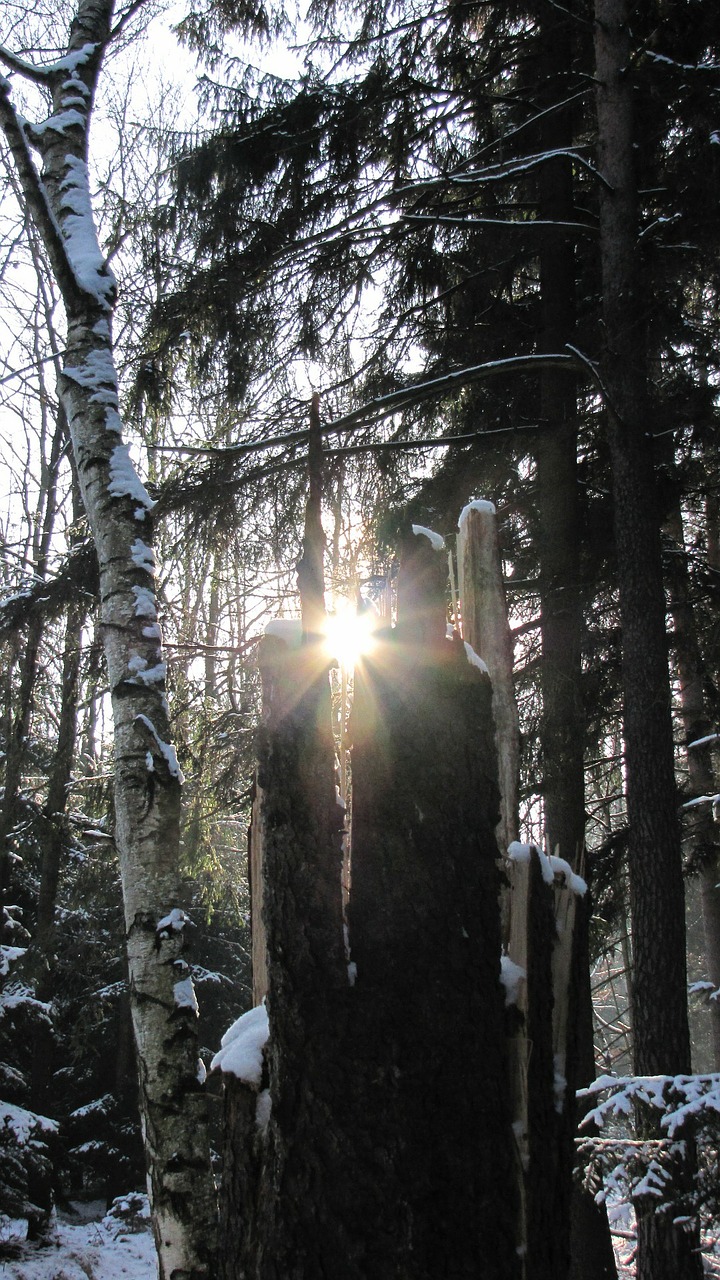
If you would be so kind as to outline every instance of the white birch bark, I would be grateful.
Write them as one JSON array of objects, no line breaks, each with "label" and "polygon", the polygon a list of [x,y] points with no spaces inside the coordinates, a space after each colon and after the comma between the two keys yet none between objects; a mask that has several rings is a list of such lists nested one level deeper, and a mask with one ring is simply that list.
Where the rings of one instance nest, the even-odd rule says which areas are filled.
[{"label": "white birch bark", "polygon": [[164,687],[165,672],[155,590],[151,527],[152,502],[134,470],[122,436],[111,328],[116,285],[102,255],[92,212],[88,172],[88,130],[103,53],[112,36],[113,0],[79,0],[65,56],[50,66],[34,66],[2,49],[0,59],[9,70],[44,86],[52,104],[49,118],[31,125],[13,107],[9,80],[0,78],[0,118],[29,213],[41,235],[63,299],[67,321],[67,344],[59,392],[67,416],[83,498],[99,560],[102,632],[113,706],[115,762],[115,835],[122,875],[132,1007],[139,1073],[141,1114],[161,1280],[195,1280],[213,1275],[216,1209],[207,1133],[206,1104],[199,1071],[195,999],[184,951],[186,918],[180,908],[179,845],[181,775],[172,743]]}]

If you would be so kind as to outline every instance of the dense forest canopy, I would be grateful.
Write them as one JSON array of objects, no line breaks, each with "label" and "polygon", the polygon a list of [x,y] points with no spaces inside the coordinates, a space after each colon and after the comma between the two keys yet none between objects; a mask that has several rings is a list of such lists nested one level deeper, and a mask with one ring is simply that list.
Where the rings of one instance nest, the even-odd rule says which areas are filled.
[{"label": "dense forest canopy", "polygon": [[[140,1187],[147,1166],[161,1276],[276,1276],[292,1255],[308,1280],[346,1246],[348,1274],[400,1275],[381,1241],[405,1230],[383,1217],[372,1246],[343,1216],[340,1170],[371,1140],[340,1109],[382,1122],[370,1082],[390,1068],[371,1055],[374,1024],[394,1045],[395,997],[414,1011],[396,1059],[405,1063],[430,1007],[474,1057],[480,1025],[496,1045],[519,1038],[500,1001],[500,949],[510,962],[506,918],[485,922],[498,954],[489,967],[469,925],[470,959],[445,972],[445,1002],[421,1004],[400,974],[403,901],[412,897],[428,952],[412,951],[418,985],[455,954],[428,921],[481,890],[496,903],[495,871],[464,860],[467,839],[494,856],[489,738],[472,764],[443,733],[440,706],[468,733],[490,704],[440,632],[470,643],[459,514],[479,498],[494,505],[520,742],[511,840],[578,872],[591,886],[574,911],[568,1071],[554,1122],[552,1046],[545,1047],[538,979],[524,1015],[549,1076],[529,1075],[529,1145],[521,1172],[508,1121],[518,1100],[498,1085],[499,1182],[508,1192],[498,1240],[465,1240],[469,1258],[490,1247],[497,1276],[611,1275],[604,1196],[633,1203],[639,1277],[692,1277],[715,1215],[717,1075],[720,1064],[720,906],[717,823],[719,537],[717,425],[720,27],[713,6],[694,0],[522,2],[314,4],[300,14],[229,1],[165,13],[161,4],[80,3],[12,10],[2,24],[0,111],[4,140],[0,226],[3,448],[0,877],[3,934],[0,973],[0,1213],[45,1231],[52,1202]],[[387,675],[368,658],[347,731],[353,674],[324,675],[291,653],[301,711],[277,712],[287,668],[258,664],[258,644],[271,618],[300,619],[304,646],[350,602],[391,630]],[[264,829],[270,1037],[253,1090],[273,1099],[264,1148],[247,1123],[256,1096],[210,1067],[225,1027],[258,1000],[246,832]],[[371,1219],[393,1186],[417,1228],[432,1171],[386,1150],[381,1180],[345,1187]],[[429,724],[454,772],[484,798],[457,826],[424,766],[401,742],[421,742]],[[280,900],[303,858],[315,871],[305,930],[330,957],[307,975]],[[426,791],[458,889],[407,872],[431,845],[414,820],[415,791]],[[300,1146],[317,1174],[314,1209],[283,1214],[271,1163],[309,1201]],[[356,869],[349,877],[332,804],[336,753],[343,802],[352,798]],[[391,690],[409,679],[399,645],[429,644],[442,674],[413,675],[406,705]],[[388,1087],[379,1099],[409,1151],[416,1104]],[[372,942],[399,962],[388,974],[388,1003],[369,999]],[[394,816],[368,740],[409,780]],[[594,1106],[593,1120],[626,1116],[607,1139],[582,1129],[573,1191],[573,1126]],[[444,1223],[419,1234],[413,1276],[430,1276]],[[361,727],[373,697],[386,710],[386,740]],[[487,1192],[479,1163],[468,1183],[468,1214]],[[427,1149],[444,1162],[442,1125],[427,1121]],[[376,844],[398,875],[369,871]],[[364,956],[352,997],[345,988],[354,953]],[[313,1130],[308,1097],[318,1099],[326,1134]],[[556,938],[551,909],[530,929]],[[223,1186],[217,1264],[215,1178]],[[350,1084],[341,1073],[351,1050],[360,1066]],[[561,948],[539,949],[549,974]],[[428,531],[445,539],[441,565]],[[475,1007],[475,980],[491,993]]]}]

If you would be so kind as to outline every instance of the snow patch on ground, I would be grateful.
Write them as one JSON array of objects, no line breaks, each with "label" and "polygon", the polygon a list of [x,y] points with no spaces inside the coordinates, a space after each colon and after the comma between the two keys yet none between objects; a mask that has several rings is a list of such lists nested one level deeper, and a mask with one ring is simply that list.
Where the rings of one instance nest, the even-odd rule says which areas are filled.
[{"label": "snow patch on ground", "polygon": [[[0,1215],[0,1275],[8,1280],[157,1280],[156,1254],[148,1217],[142,1214],[133,1216],[127,1222],[109,1214],[102,1217],[104,1206],[100,1201],[91,1206],[77,1205],[78,1212],[69,1214],[59,1213],[47,1240],[41,1243],[24,1241],[26,1223],[21,1220],[12,1220]],[[88,1219],[86,1210],[98,1216]]]}]

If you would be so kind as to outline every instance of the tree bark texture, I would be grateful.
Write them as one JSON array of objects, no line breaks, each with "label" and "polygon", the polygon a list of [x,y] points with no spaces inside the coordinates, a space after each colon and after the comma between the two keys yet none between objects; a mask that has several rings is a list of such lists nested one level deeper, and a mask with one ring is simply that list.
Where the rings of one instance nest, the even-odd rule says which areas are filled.
[{"label": "tree bark texture", "polygon": [[[680,706],[687,756],[689,786],[692,797],[714,796],[718,789],[713,757],[718,745],[712,740],[717,719],[707,702],[707,673],[696,624],[686,554],[682,515],[679,504],[667,522],[667,530],[673,541],[669,575],[671,616],[673,620],[673,637],[680,690]],[[699,876],[708,979],[720,990],[720,839],[712,805],[706,802],[688,812],[688,825],[694,868]],[[720,1070],[720,999],[709,1000],[715,1070]],[[704,739],[711,739],[700,746],[691,745]]]},{"label": "tree bark texture", "polygon": [[6,739],[2,801],[0,805],[0,938],[9,924],[9,918],[6,908],[11,880],[12,853],[10,843],[15,820],[32,711],[39,650],[44,626],[42,617],[38,614],[31,619],[28,626],[23,653],[19,664],[20,680],[15,713],[8,707],[8,723],[10,731]]},{"label": "tree bark texture", "polygon": [[[680,1073],[691,1070],[687,1008],[684,900],[671,719],[664,589],[652,461],[642,278],[639,258],[631,43],[627,0],[596,0],[595,20],[599,169],[606,185],[601,186],[600,227],[605,342],[601,370],[606,392],[607,427],[612,466],[615,540],[623,648],[622,663],[633,956],[632,1009],[635,1069],[639,1074]],[[638,1215],[638,1280],[693,1280],[702,1273],[692,1234],[672,1225],[670,1215],[642,1211]]]},{"label": "tree bark texture", "polygon": [[[527,1008],[525,1033],[529,1042],[527,1105],[529,1162],[525,1180],[526,1190],[527,1251],[526,1272],[529,1280],[540,1280],[545,1276],[564,1274],[567,1266],[567,1216],[564,1224],[556,1221],[556,1185],[558,1169],[558,1117],[555,1107],[555,1092],[552,1017],[553,1004],[552,955],[555,927],[552,890],[543,880],[538,857],[533,855],[529,878],[527,961]],[[573,1169],[569,1160],[568,1171]]]},{"label": "tree bark texture", "polygon": [[[495,827],[498,810],[489,681],[467,661],[462,644],[425,638],[439,629],[425,591],[413,591],[405,562],[406,627],[385,633],[375,656],[358,671],[351,730],[353,745],[353,871],[348,913],[351,966],[344,946],[340,871],[342,811],[336,806],[327,680],[308,646],[281,659],[274,674],[273,708],[262,732],[259,779],[262,789],[264,909],[268,946],[270,1036],[264,1078],[272,1104],[269,1120],[258,1126],[260,1092],[234,1081],[227,1090],[230,1138],[223,1195],[223,1280],[358,1280],[517,1279],[516,1202],[504,1042],[504,1002],[499,980],[500,935]],[[419,549],[415,568],[426,585],[434,583],[432,549]]]},{"label": "tree bark texture", "polygon": [[[583,606],[580,568],[581,526],[577,462],[578,434],[576,376],[559,368],[545,368],[540,375],[541,431],[536,452],[542,661],[541,666],[542,710],[542,791],[546,851],[561,857],[588,879],[585,858],[585,714],[582,695]],[[588,926],[591,909],[589,893],[576,904],[569,981],[567,1034],[563,1072],[567,1084],[558,1120],[558,1157],[552,1233],[556,1254],[553,1264],[556,1280],[569,1272],[585,1280],[603,1280],[616,1273],[606,1210],[572,1176],[577,1119],[576,1090],[595,1079]],[[576,248],[556,223],[570,222],[575,215],[574,183],[570,156],[559,154],[539,168],[539,216],[546,224],[540,248],[541,351],[557,353],[576,341]],[[538,124],[537,152],[571,150],[576,140],[573,103],[557,107],[558,87],[571,72],[578,42],[575,24],[568,13],[542,5],[539,12],[538,98],[546,108]],[[574,1259],[584,1257],[581,1273]],[[580,1226],[586,1238],[577,1238]]]},{"label": "tree bark texture", "polygon": [[321,634],[325,617],[323,557],[325,548],[325,537],[322,525],[323,448],[318,395],[314,394],[311,401],[308,446],[308,497],[306,505],[303,551],[298,566],[298,583],[300,595],[303,633],[307,637],[316,637]]},{"label": "tree bark texture", "polygon": [[498,817],[489,680],[467,662],[462,645],[445,641],[435,653],[394,645],[390,640],[357,689],[353,713],[353,810],[352,885],[348,915],[360,1016],[354,1026],[365,1062],[368,1133],[376,1128],[376,1155],[393,1166],[393,1181],[375,1201],[382,1232],[394,1241],[394,1266],[377,1275],[419,1277],[510,1276],[517,1275],[515,1179],[504,1031],[504,1002],[498,985],[500,941],[495,823]]},{"label": "tree bark texture", "polygon": [[[716,989],[720,990],[720,891],[718,887],[720,880],[720,866],[709,858],[700,870],[703,920],[708,969],[712,982],[718,981]],[[720,505],[716,493],[711,493],[706,501],[707,556],[710,569],[715,573],[720,573]],[[713,689],[717,690],[719,674],[716,659],[715,644],[705,658],[712,675]],[[713,1032],[717,1062],[716,1069],[720,1070],[720,1032],[716,1035],[719,1019],[714,1015]],[[715,1000],[715,1014],[719,1001]],[[714,728],[719,728],[716,720]]]},{"label": "tree bark texture", "polygon": [[[101,626],[113,708],[115,764],[115,836],[122,876],[132,1008],[140,1085],[141,1111],[161,1280],[195,1280],[212,1275],[216,1212],[207,1136],[205,1095],[198,1077],[197,1011],[184,952],[186,937],[179,868],[180,773],[171,740],[155,589],[150,514],[153,505],[135,473],[123,443],[111,331],[115,285],[99,246],[90,203],[87,147],[90,116],[103,50],[111,34],[113,0],[81,0],[72,22],[66,57],[50,67],[31,70],[52,93],[53,115],[38,129],[22,121],[11,104],[9,81],[0,84],[0,116],[28,209],[42,238],[63,299],[67,321],[66,355],[58,389],[70,431],[79,482],[99,561]],[[34,161],[32,147],[42,152],[42,177]]]},{"label": "tree bark texture", "polygon": [[[47,800],[43,809],[42,850],[36,932],[33,947],[35,953],[36,997],[42,1001],[50,1001],[55,993],[56,981],[53,965],[53,946],[55,915],[61,866],[68,835],[66,816],[69,786],[71,782],[76,740],[78,691],[83,626],[87,617],[89,600],[70,603],[66,622],[62,671],[62,687],[57,740],[49,779]],[[54,1064],[53,1041],[49,1026],[39,1021],[33,1032],[34,1037],[32,1063],[31,1100],[33,1109],[44,1115]]]},{"label": "tree bark texture", "polygon": [[263,916],[267,941],[268,1007],[271,1031],[266,1053],[271,1113],[266,1127],[258,1127],[255,1093],[240,1082],[227,1082],[228,1135],[221,1206],[221,1274],[225,1277],[260,1277],[264,1280],[303,1280],[328,1275],[355,1276],[349,1203],[344,1202],[345,1185],[354,1175],[353,1155],[344,1136],[345,1114],[351,1105],[344,1093],[345,1073],[339,1049],[350,991],[343,934],[341,870],[344,811],[336,802],[329,680],[318,646],[311,643],[291,650],[282,641],[265,642],[263,660],[267,712],[259,744],[259,823],[262,833]]}]

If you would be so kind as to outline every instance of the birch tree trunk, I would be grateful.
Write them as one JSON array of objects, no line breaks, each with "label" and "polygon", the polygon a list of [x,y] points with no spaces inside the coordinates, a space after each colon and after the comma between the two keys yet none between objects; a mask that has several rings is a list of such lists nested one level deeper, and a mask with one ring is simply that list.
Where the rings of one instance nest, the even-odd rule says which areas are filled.
[{"label": "birch tree trunk", "polygon": [[[0,117],[27,209],[41,237],[63,300],[67,323],[66,353],[58,388],[70,431],[80,487],[99,559],[102,634],[114,716],[116,842],[122,875],[132,1010],[139,1074],[141,1113],[161,1280],[193,1280],[212,1275],[216,1212],[196,1030],[197,1007],[184,951],[187,919],[180,906],[179,841],[181,775],[170,735],[160,628],[158,624],[150,517],[153,504],[135,472],[122,437],[111,328],[116,285],[103,257],[92,214],[88,169],[88,131],[103,54],[113,35],[113,0],[80,0],[71,25],[66,55],[49,66],[34,66],[6,50],[0,50],[2,64],[41,87],[51,105],[49,118],[30,125],[13,108],[10,82],[0,80]],[[42,156],[42,174],[32,152]]]}]

